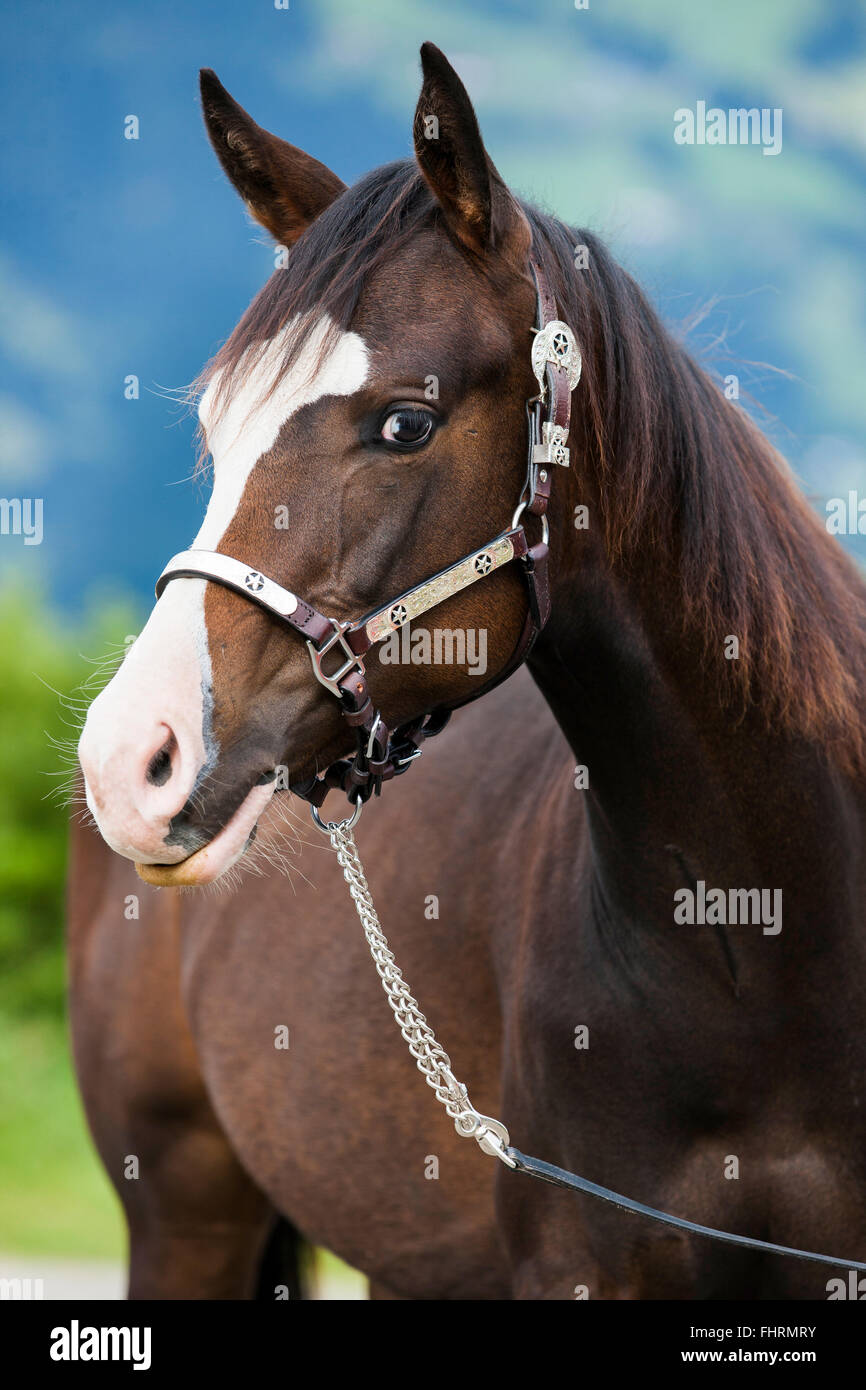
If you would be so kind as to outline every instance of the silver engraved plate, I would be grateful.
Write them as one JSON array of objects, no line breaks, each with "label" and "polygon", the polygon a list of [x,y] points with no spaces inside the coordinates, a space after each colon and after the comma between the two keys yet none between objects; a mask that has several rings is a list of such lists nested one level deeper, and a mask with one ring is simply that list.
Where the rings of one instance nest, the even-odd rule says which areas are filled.
[{"label": "silver engraved plate", "polygon": [[161,595],[167,583],[174,578],[200,578],[217,582],[237,591],[254,597],[254,601],[282,617],[293,615],[298,606],[297,596],[266,576],[235,559],[220,552],[191,550],[176,554],[162,572],[156,586],[157,598]]},{"label": "silver engraved plate", "polygon": [[542,429],[542,443],[533,445],[532,457],[533,463],[547,463],[568,467],[570,459],[569,450],[567,446],[568,432],[565,428],[548,421],[544,421]]},{"label": "silver engraved plate", "polygon": [[531,357],[533,371],[543,396],[545,389],[545,373],[548,363],[565,368],[568,374],[569,389],[573,392],[580,378],[582,361],[576,338],[570,327],[564,322],[557,320],[551,320],[534,336]]},{"label": "silver engraved plate", "polygon": [[395,630],[510,561],[516,552],[511,536],[503,536],[484,548],[467,556],[449,569],[403,594],[396,602],[372,615],[364,626],[370,643],[378,642]]}]

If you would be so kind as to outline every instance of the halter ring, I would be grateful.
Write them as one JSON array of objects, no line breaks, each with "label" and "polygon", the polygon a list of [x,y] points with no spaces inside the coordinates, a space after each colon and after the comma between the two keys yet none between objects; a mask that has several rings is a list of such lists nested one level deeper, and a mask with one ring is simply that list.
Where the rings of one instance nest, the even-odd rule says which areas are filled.
[{"label": "halter ring", "polygon": [[360,798],[356,799],[354,811],[351,816],[342,821],[332,822],[326,822],[322,820],[316,807],[311,804],[310,808],[313,821],[316,827],[324,833],[329,835],[335,831],[351,831],[359,820],[364,804]]},{"label": "halter ring", "polygon": [[[549,542],[550,531],[548,519],[546,514],[542,514],[540,518],[542,526],[542,541],[546,546]],[[523,512],[528,504],[526,500],[520,502],[516,510],[512,519],[511,526],[512,530],[516,529]]]}]

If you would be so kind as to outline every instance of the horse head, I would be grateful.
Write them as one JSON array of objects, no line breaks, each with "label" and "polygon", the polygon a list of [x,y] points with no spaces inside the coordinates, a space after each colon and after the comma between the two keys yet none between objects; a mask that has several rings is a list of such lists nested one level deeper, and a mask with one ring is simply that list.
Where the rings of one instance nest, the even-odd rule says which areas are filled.
[{"label": "horse head", "polygon": [[[377,169],[350,188],[316,160],[258,126],[206,69],[200,77],[205,123],[220,162],[254,218],[276,238],[280,265],[200,380],[199,423],[213,466],[213,486],[204,521],[188,555],[210,555],[207,567],[174,573],[116,675],[90,707],[79,748],[89,807],[105,840],[154,883],[197,884],[216,878],[242,855],[284,769],[288,785],[302,785],[347,752],[353,741],[340,707],[311,669],[310,653],[299,613],[325,614],[334,630],[418,584],[506,532],[527,470],[527,400],[539,391],[530,360],[537,288],[531,269],[533,228],[485,151],[472,106],[460,80],[436,47],[423,46],[423,86],[414,119],[414,158]],[[485,550],[473,560],[485,584],[458,585],[424,620],[447,631],[485,633],[487,679],[506,669],[526,624],[527,593],[516,565],[501,565]],[[479,678],[461,662],[387,663],[371,652],[366,671],[370,699],[392,728],[477,694]],[[297,599],[295,632],[262,606],[264,596],[285,591]],[[235,567],[227,583],[213,582],[217,565]],[[329,671],[347,651],[340,642]]]}]

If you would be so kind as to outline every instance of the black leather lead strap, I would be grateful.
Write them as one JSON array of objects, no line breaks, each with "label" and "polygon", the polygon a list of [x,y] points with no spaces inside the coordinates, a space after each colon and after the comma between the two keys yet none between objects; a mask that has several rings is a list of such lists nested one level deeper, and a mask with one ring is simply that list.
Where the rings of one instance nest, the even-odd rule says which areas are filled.
[{"label": "black leather lead strap", "polygon": [[524,1154],[514,1147],[508,1147],[504,1151],[514,1170],[557,1186],[589,1195],[635,1214],[692,1234],[771,1254],[786,1256],[812,1262],[818,1262],[842,1268],[866,1271],[866,1263],[805,1251],[723,1231],[685,1220],[640,1203],[556,1166]]}]

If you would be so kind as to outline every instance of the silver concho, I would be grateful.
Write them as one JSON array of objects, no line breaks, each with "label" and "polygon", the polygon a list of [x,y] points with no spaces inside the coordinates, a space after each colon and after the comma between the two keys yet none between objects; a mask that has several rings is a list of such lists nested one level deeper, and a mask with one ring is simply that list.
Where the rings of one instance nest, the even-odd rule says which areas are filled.
[{"label": "silver concho", "polygon": [[498,538],[484,549],[465,557],[445,571],[418,585],[388,607],[373,614],[365,624],[365,630],[370,643],[378,642],[410,619],[415,619],[513,559],[515,555],[515,541],[509,533]]},{"label": "silver concho", "polygon": [[264,585],[264,580],[261,574],[251,570],[245,577],[244,582],[246,588],[251,592],[260,592]]},{"label": "silver concho", "polygon": [[534,464],[549,463],[568,467],[570,459],[569,450],[567,446],[568,430],[549,421],[544,421],[542,428],[542,443],[533,446],[532,456]]},{"label": "silver concho", "polygon": [[580,378],[581,370],[581,356],[574,333],[566,323],[558,320],[552,320],[537,332],[533,340],[531,358],[533,371],[543,395],[545,387],[545,371],[548,363],[565,368],[568,374],[569,390],[574,390]]}]

